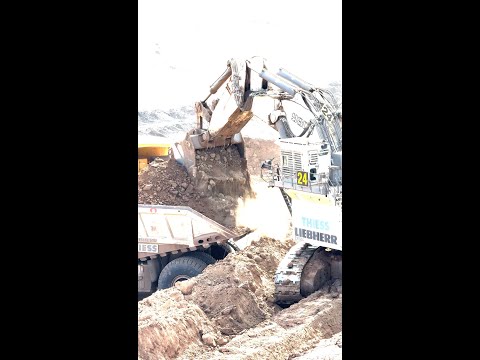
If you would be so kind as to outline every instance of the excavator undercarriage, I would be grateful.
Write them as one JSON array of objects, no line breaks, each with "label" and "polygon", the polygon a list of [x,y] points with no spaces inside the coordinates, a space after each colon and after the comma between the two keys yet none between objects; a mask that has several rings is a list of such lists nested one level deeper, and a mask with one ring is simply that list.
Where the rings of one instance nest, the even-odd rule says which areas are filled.
[{"label": "excavator undercarriage", "polygon": [[316,291],[325,285],[342,278],[342,259],[341,254],[338,250],[328,251],[323,247],[306,243],[299,243],[293,246],[279,265],[275,273],[274,284],[275,282],[275,298],[278,305],[290,305],[299,301]]}]

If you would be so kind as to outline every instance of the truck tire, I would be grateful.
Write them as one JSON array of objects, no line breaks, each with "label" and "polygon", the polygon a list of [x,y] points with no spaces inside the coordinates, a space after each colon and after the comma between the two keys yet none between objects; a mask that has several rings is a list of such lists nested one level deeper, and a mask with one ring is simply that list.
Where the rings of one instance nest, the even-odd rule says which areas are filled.
[{"label": "truck tire", "polygon": [[216,244],[211,247],[211,254],[214,259],[219,260],[223,259],[230,253],[235,252],[235,250],[230,244],[226,243],[221,243],[223,244]]},{"label": "truck tire", "polygon": [[183,256],[173,260],[166,265],[161,272],[158,279],[158,289],[160,290],[168,288],[174,286],[176,282],[187,280],[200,274],[204,269],[207,265],[205,262],[195,257],[187,256]]},{"label": "truck tire", "polygon": [[225,245],[228,245],[229,248],[232,249],[231,252],[239,252],[240,250],[240,249],[235,243],[235,242],[229,240]]},{"label": "truck tire", "polygon": [[207,264],[208,265],[214,264],[216,261],[216,259],[208,253],[200,251],[196,251],[192,252],[189,252],[184,255],[185,256],[189,256],[197,258],[201,260]]}]

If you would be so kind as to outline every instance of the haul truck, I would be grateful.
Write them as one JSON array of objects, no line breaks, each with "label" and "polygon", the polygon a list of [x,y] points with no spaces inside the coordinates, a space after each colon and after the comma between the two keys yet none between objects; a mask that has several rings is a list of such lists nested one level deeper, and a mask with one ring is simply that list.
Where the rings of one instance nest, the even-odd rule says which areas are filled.
[{"label": "haul truck", "polygon": [[171,146],[170,144],[155,137],[143,136],[139,136],[138,141],[138,173],[142,169],[146,167],[147,165],[158,157],[163,158],[163,159],[167,158],[170,150]]},{"label": "haul truck", "polygon": [[138,293],[148,294],[152,293],[158,289],[164,289],[174,286],[176,282],[183,281],[200,274],[206,266],[226,257],[229,253],[238,249],[234,242],[238,234],[187,206],[148,205],[138,204]]}]

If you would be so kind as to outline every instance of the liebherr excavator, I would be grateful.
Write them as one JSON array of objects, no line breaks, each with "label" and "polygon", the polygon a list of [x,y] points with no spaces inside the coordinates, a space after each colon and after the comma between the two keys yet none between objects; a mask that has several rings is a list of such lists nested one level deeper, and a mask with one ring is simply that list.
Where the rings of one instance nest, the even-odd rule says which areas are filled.
[{"label": "liebherr excavator", "polygon": [[249,59],[232,59],[228,61],[226,70],[210,87],[210,93],[204,100],[195,103],[197,126],[188,132],[184,140],[174,145],[172,149],[176,160],[184,165],[191,177],[195,178],[198,170],[196,164],[197,152],[214,147],[237,147],[241,157],[245,158],[244,143],[241,133],[242,128],[255,116],[277,131],[279,135],[280,154],[277,162],[267,158],[262,165],[262,178],[267,181],[270,187],[278,187],[291,214],[294,239],[296,243],[281,262],[275,274],[275,290],[276,302],[280,305],[287,305],[297,302],[320,288],[326,283],[342,277],[342,128],[335,99],[331,93],[310,84],[284,69],[270,66],[263,57],[254,57]]}]

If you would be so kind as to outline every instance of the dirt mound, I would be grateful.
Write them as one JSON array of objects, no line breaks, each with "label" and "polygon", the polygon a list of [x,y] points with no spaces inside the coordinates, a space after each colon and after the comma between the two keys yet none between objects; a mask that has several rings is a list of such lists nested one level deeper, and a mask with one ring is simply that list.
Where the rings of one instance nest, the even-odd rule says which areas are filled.
[{"label": "dirt mound", "polygon": [[334,334],[331,338],[323,339],[319,340],[315,348],[311,350],[300,356],[295,356],[288,359],[292,360],[317,360],[321,359],[328,360],[342,360],[342,332]]},{"label": "dirt mound", "polygon": [[235,197],[221,193],[209,194],[196,188],[194,179],[190,178],[186,170],[173,159],[166,161],[159,159],[149,164],[138,176],[138,204],[144,204],[182,206],[188,206],[221,224],[230,228],[235,228],[235,215],[234,211],[238,204],[238,197]]},{"label": "dirt mound", "polygon": [[[327,289],[323,289],[302,300],[294,306],[277,313],[258,324],[249,328],[235,336],[231,336],[229,341],[225,345],[214,347],[200,346],[193,344],[176,359],[202,360],[253,359],[281,359],[302,358],[302,354],[311,351],[309,356],[316,356],[323,353],[329,356],[333,354],[339,355],[341,359],[341,334],[339,342],[338,335],[341,331],[341,312],[342,302],[341,295],[329,293]],[[333,341],[325,342],[325,339],[331,339],[334,335],[338,336]],[[317,359],[322,357],[309,357]]]},{"label": "dirt mound", "polygon": [[293,243],[284,243],[268,238],[262,238],[258,242],[254,242],[242,252],[229,254],[225,259],[207,267],[201,275],[179,284],[177,288],[158,291],[148,298],[139,302],[138,310],[139,324],[139,356],[143,359],[173,358],[191,345],[204,346],[222,345],[228,342],[228,335],[235,335],[260,323],[280,309],[273,301],[273,275],[278,264]]},{"label": "dirt mound", "polygon": [[246,159],[242,159],[237,146],[233,146],[226,148],[220,147],[202,150],[197,150],[196,158],[197,170],[195,188],[200,192],[205,192],[212,195],[222,193],[222,194],[237,197],[249,197],[254,196],[250,182],[250,177],[246,167],[247,162]]},{"label": "dirt mound", "polygon": [[139,358],[147,359],[286,359],[290,356],[298,356],[319,345],[319,341],[341,331],[341,293],[327,288],[315,293],[287,309],[282,309],[274,303],[273,294],[274,290],[273,277],[276,267],[293,243],[292,241],[283,242],[269,238],[263,237],[240,252],[229,254],[225,259],[207,267],[201,275],[179,284],[175,288],[159,291],[150,297],[139,302]]},{"label": "dirt mound", "polygon": [[138,356],[142,359],[171,359],[178,355],[185,347],[188,344],[197,343],[201,346],[201,335],[216,332],[213,325],[198,306],[185,300],[179,290],[173,288],[162,291],[158,291],[146,299],[142,301],[138,308]]},{"label": "dirt mound", "polygon": [[273,293],[274,289],[272,281],[276,268],[294,242],[283,243],[273,239],[263,237],[258,241],[254,242],[243,251],[234,255],[230,255],[225,259],[209,269],[204,276],[198,277],[191,294],[187,295],[185,298],[194,302],[203,310],[216,325],[220,332],[225,335],[235,335],[246,329],[256,325],[272,315],[277,307],[274,303]]}]

